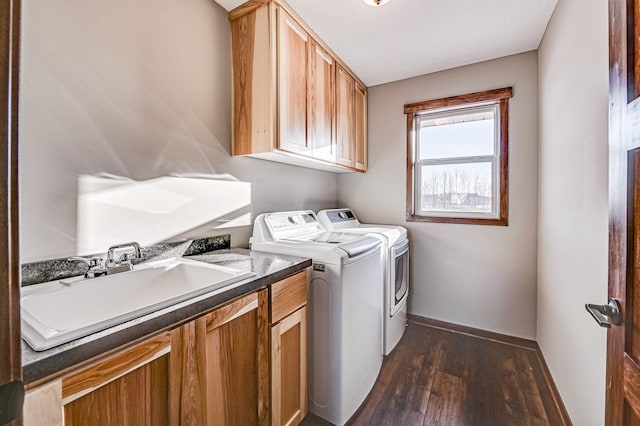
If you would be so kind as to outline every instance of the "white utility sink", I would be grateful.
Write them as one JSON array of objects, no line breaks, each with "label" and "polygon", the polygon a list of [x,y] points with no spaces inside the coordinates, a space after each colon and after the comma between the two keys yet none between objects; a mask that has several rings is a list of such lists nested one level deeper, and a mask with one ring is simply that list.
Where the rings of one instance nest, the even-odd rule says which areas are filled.
[{"label": "white utility sink", "polygon": [[77,277],[24,288],[21,299],[22,337],[36,351],[45,350],[191,298],[235,283],[255,275],[254,273],[182,258],[176,258],[151,262],[134,266],[132,271],[94,278]]}]

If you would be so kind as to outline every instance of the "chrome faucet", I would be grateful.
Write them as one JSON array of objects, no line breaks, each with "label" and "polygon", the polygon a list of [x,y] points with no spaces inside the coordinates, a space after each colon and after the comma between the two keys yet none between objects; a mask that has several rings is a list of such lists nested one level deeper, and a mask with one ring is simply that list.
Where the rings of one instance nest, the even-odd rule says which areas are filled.
[{"label": "chrome faucet", "polygon": [[[134,262],[142,260],[141,248],[137,241],[113,246],[108,249],[106,261],[99,257],[86,258],[78,256],[68,258],[69,261],[77,261],[85,263],[88,269],[84,275],[87,278],[91,278],[123,272],[132,271]],[[114,257],[115,251],[127,248],[133,249],[122,253],[116,260]]]},{"label": "chrome faucet", "polygon": [[[129,271],[133,269],[132,261],[141,260],[142,257],[140,245],[136,242],[131,242],[112,246],[108,249],[105,264],[106,274],[111,274]],[[118,259],[113,258],[116,251],[117,250],[123,249],[132,247],[133,251],[126,252],[121,254]]]},{"label": "chrome faucet", "polygon": [[107,271],[102,264],[102,259],[99,257],[86,258],[78,256],[74,256],[67,259],[67,260],[72,261],[78,261],[86,264],[88,269],[84,274],[85,278],[93,278],[108,274]]}]

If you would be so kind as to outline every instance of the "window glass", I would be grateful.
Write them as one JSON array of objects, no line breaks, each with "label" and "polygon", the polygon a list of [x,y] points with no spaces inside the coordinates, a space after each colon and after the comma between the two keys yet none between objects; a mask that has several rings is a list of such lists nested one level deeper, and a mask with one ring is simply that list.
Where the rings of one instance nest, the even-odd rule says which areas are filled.
[{"label": "window glass", "polygon": [[457,212],[475,212],[490,213],[493,207],[492,182],[492,162],[480,162],[478,163],[467,163],[440,165],[427,165],[421,166],[420,211]]},{"label": "window glass", "polygon": [[460,157],[494,155],[495,145],[495,126],[494,111],[490,110],[483,113],[458,115],[439,119],[430,119],[426,117],[420,121],[419,142],[419,159],[453,158]]}]

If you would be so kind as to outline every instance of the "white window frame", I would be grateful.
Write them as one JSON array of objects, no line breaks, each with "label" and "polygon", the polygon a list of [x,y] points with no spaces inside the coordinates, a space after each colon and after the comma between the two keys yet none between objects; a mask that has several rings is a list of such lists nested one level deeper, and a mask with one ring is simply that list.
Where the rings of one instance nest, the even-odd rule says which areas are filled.
[{"label": "white window frame", "polygon": [[[500,215],[500,178],[499,174],[500,154],[500,113],[499,102],[493,102],[433,111],[426,111],[416,115],[415,123],[415,136],[414,183],[414,214],[422,216],[449,217],[455,218],[498,219]],[[422,186],[422,166],[465,164],[463,163],[491,163],[491,195],[492,203],[490,212],[476,212],[461,210],[457,211],[449,210],[421,210]],[[420,160],[420,131],[422,122],[428,120],[452,117],[487,111],[494,112],[494,128],[493,135],[494,155],[456,157]]]}]

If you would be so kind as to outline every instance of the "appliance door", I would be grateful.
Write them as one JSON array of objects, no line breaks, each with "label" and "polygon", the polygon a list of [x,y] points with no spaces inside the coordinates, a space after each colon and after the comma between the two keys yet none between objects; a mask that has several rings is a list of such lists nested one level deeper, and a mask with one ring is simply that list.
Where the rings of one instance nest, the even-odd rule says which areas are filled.
[{"label": "appliance door", "polygon": [[408,290],[409,244],[409,240],[405,241],[391,248],[390,267],[391,268],[390,275],[390,302],[389,307],[391,316],[395,315],[401,307],[405,300]]}]

